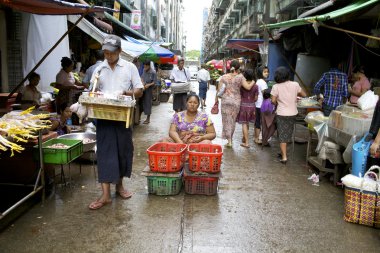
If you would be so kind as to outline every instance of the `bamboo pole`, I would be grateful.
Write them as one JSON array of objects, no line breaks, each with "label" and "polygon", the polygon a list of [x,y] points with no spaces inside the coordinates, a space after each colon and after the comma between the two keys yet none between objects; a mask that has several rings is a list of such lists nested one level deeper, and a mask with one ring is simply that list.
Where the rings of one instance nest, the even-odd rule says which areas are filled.
[{"label": "bamboo pole", "polygon": [[[318,24],[323,27],[339,31],[352,34],[371,39],[378,40],[380,41],[380,37],[373,36],[364,34],[357,32],[352,31],[340,28],[327,25],[319,22]],[[312,21],[311,23],[313,23]]]}]

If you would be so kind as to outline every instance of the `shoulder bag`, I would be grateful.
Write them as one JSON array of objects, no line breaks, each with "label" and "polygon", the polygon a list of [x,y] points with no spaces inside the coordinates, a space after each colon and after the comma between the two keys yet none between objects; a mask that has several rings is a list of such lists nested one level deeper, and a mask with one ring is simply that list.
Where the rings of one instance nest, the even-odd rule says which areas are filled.
[{"label": "shoulder bag", "polygon": [[[186,82],[175,82],[171,83],[171,92],[174,94],[184,93],[188,93],[190,90],[190,84],[192,84],[188,81]],[[187,80],[187,75],[185,70],[184,68],[184,73]]]}]

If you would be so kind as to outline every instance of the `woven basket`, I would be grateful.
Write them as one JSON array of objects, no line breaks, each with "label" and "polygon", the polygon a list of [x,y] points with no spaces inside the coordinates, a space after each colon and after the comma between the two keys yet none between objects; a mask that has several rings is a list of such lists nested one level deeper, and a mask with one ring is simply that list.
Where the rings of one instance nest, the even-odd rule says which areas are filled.
[{"label": "woven basket", "polygon": [[112,105],[89,104],[86,104],[86,105],[88,112],[88,117],[91,118],[102,119],[106,120],[119,121],[125,121],[126,123],[126,128],[128,128],[132,125],[133,121],[133,115],[134,107],[110,106]]}]

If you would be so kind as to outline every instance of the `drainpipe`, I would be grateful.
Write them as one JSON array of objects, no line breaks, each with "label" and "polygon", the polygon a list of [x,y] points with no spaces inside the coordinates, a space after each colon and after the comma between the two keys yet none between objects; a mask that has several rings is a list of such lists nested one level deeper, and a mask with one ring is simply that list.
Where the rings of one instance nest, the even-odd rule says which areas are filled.
[{"label": "drainpipe", "polygon": [[[268,32],[264,30],[264,34],[263,36],[264,42],[263,44],[264,48],[263,48],[264,50],[263,55],[264,53],[264,57],[262,57],[263,62],[266,67],[268,64],[268,58],[269,38],[269,34]],[[270,0],[265,0],[265,10],[263,18],[265,24],[269,24],[270,20]]]}]

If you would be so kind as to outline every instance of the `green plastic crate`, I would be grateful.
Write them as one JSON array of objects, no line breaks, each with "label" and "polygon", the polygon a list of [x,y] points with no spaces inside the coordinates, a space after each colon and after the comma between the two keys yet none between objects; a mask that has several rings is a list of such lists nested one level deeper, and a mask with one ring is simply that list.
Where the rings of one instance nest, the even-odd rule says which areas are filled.
[{"label": "green plastic crate", "polygon": [[152,177],[148,176],[147,179],[148,189],[148,193],[150,194],[163,195],[177,195],[181,191],[182,185],[182,178],[180,177]]},{"label": "green plastic crate", "polygon": [[[71,162],[83,154],[83,144],[81,140],[65,139],[52,139],[47,141],[42,144],[43,153],[43,157],[44,163],[49,164],[67,164]],[[65,149],[49,148],[47,147],[57,143],[61,143],[69,146],[69,148]],[[34,146],[35,150],[34,155],[37,160],[39,159],[38,146]]]}]

